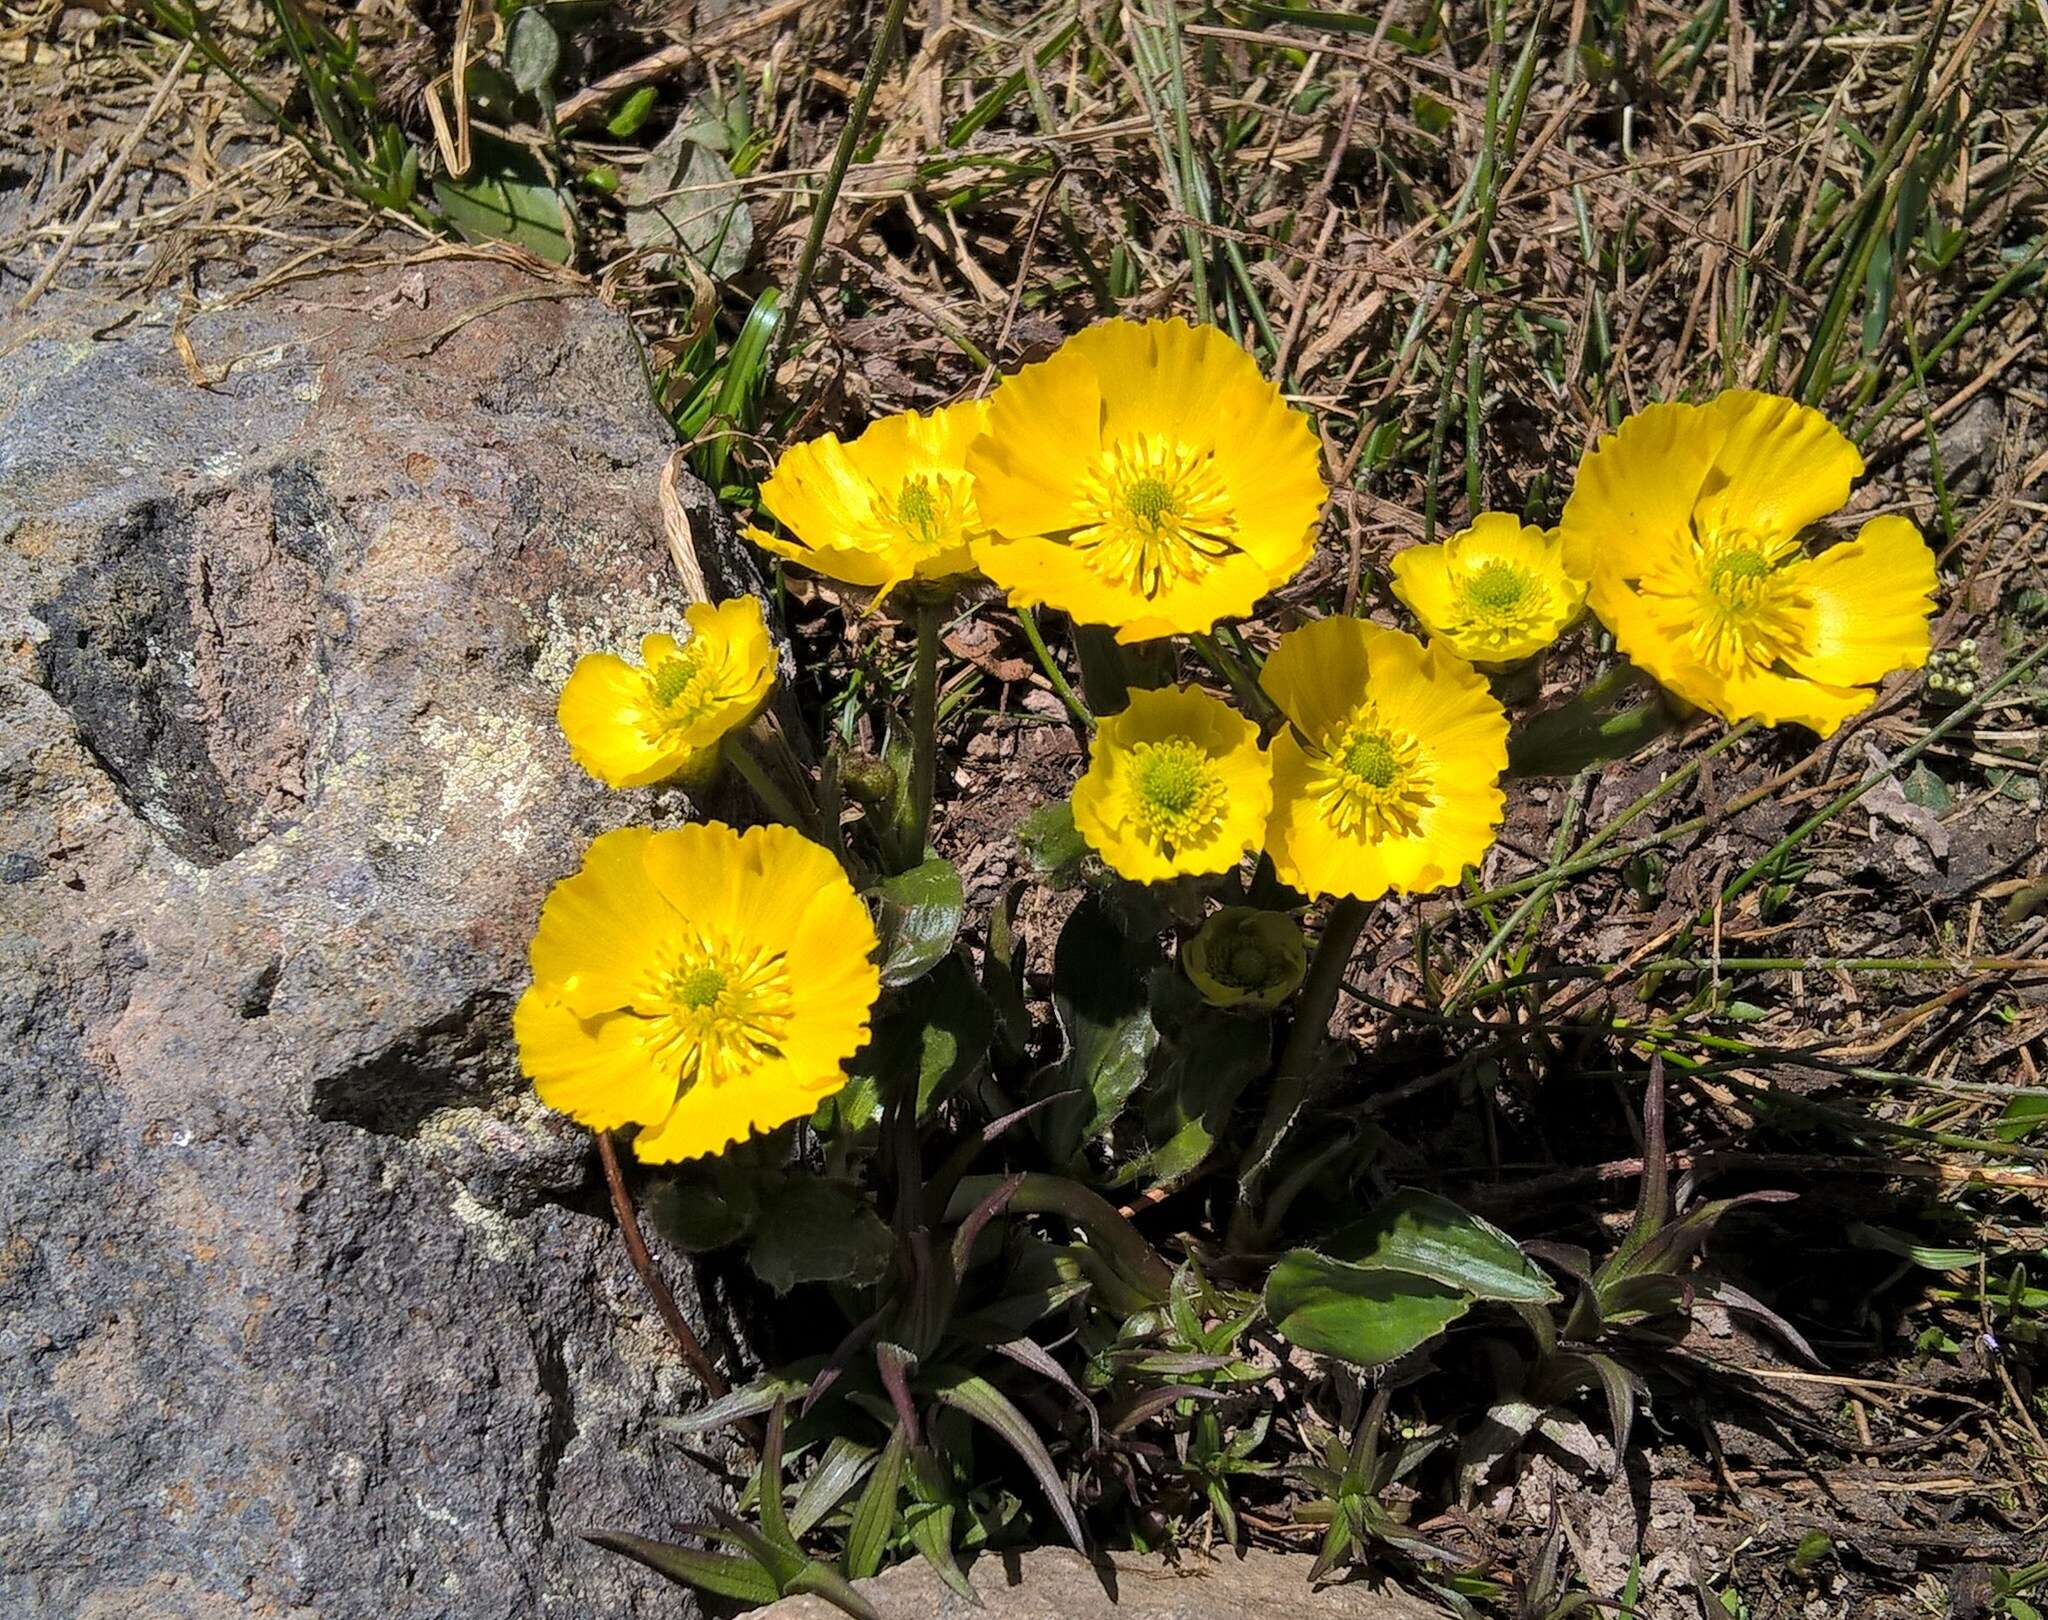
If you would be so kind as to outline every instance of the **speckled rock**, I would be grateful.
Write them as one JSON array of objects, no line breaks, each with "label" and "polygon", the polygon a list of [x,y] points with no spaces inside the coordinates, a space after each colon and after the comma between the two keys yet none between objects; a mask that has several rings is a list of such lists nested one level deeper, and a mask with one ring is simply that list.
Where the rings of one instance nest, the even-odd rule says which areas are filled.
[{"label": "speckled rock", "polygon": [[[1025,1553],[980,1558],[966,1571],[978,1601],[971,1603],[949,1589],[921,1559],[857,1584],[882,1620],[1444,1620],[1445,1609],[1391,1588],[1355,1581],[1312,1590],[1307,1581],[1313,1558],[1253,1549],[1241,1558],[1227,1553],[1211,1560],[1188,1559],[1173,1567],[1157,1556],[1122,1555],[1092,1563],[1067,1548],[1041,1548]],[[818,1597],[789,1598],[760,1612],[758,1620],[836,1620],[840,1612]]]},{"label": "speckled rock", "polygon": [[[553,693],[575,654],[675,624],[682,610],[656,500],[669,445],[628,327],[594,302],[494,261],[454,260],[309,278],[190,320],[181,357],[169,306],[136,313],[64,293],[0,330],[0,1301],[0,1614],[67,1617],[500,1620],[691,1613],[686,1599],[574,1537],[592,1524],[655,1534],[700,1514],[706,1481],[648,1421],[693,1400],[610,1230],[586,1135],[541,1111],[516,1075],[508,1024],[539,899],[597,831],[648,808],[645,796],[606,796],[574,769],[552,724]],[[746,566],[697,490],[708,572],[722,595]]]}]

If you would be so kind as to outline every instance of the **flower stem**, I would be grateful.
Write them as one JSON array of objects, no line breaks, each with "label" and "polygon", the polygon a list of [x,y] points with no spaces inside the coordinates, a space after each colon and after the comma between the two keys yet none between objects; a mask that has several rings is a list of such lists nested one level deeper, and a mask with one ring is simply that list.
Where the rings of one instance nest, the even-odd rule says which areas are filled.
[{"label": "flower stem", "polygon": [[1129,679],[1123,652],[1110,630],[1102,626],[1075,624],[1074,645],[1080,666],[1082,687],[1091,709],[1098,715],[1119,713],[1129,705]]},{"label": "flower stem", "polygon": [[811,836],[816,836],[820,829],[815,811],[801,807],[784,792],[762,760],[754,753],[752,744],[741,732],[730,733],[723,755],[749,786],[771,816]]},{"label": "flower stem", "polygon": [[1025,637],[1054,691],[1079,725],[1088,730],[1094,728],[1094,717],[1061,671],[1043,637],[1032,608],[1018,604],[1014,611]]},{"label": "flower stem", "polygon": [[720,1399],[729,1393],[729,1384],[710,1361],[668,1287],[655,1268],[643,1237],[610,1132],[600,1131],[595,1133],[613,1209],[630,1261],[687,1362],[710,1398]]},{"label": "flower stem", "polygon": [[1240,1161],[1238,1201],[1229,1233],[1229,1248],[1241,1252],[1263,1235],[1253,1214],[1254,1192],[1307,1099],[1310,1080],[1343,984],[1344,974],[1370,911],[1367,903],[1346,897],[1334,903],[1314,954],[1288,1038],[1276,1069],[1265,1113],[1256,1135]]},{"label": "flower stem", "polygon": [[941,607],[923,602],[915,610],[915,656],[912,692],[912,775],[909,810],[908,860],[914,865],[923,860],[929,832],[936,777],[938,659],[941,636]]},{"label": "flower stem", "polygon": [[1278,717],[1277,707],[1260,686],[1256,677],[1243,661],[1212,634],[1196,633],[1189,638],[1199,657],[1216,674],[1228,683],[1244,707],[1254,718],[1263,722]]}]

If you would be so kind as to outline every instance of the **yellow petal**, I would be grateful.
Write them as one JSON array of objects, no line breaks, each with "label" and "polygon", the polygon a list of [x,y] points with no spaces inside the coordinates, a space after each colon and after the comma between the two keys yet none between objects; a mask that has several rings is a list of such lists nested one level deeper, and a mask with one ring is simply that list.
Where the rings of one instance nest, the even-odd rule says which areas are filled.
[{"label": "yellow petal", "polygon": [[754,1135],[809,1116],[823,1099],[844,1085],[844,1074],[799,1080],[786,1064],[774,1064],[743,1082],[699,1083],[684,1090],[664,1117],[634,1138],[634,1155],[645,1163],[668,1163],[715,1154]]},{"label": "yellow petal", "polygon": [[1801,675],[1838,688],[1876,683],[1895,670],[1924,666],[1930,650],[1930,620],[1937,581],[1934,555],[1914,525],[1902,516],[1881,516],[1866,523],[1855,537],[1793,566],[1793,577],[1812,603],[1811,644],[1789,660]]},{"label": "yellow petal", "polygon": [[1694,503],[1694,516],[1704,530],[1742,530],[1766,540],[1789,540],[1805,527],[1838,510],[1846,502],[1852,482],[1863,472],[1863,461],[1851,442],[1820,413],[1785,397],[1733,389],[1718,396],[1708,408],[1721,424],[1722,434],[1712,471]]},{"label": "yellow petal", "polygon": [[1387,894],[1391,882],[1378,844],[1340,834],[1327,822],[1314,791],[1314,768],[1291,732],[1281,731],[1269,747],[1273,771],[1273,806],[1266,833],[1266,849],[1282,882],[1310,896],[1338,895],[1369,901]]},{"label": "yellow petal", "polygon": [[1461,611],[1454,587],[1446,544],[1412,545],[1394,554],[1389,563],[1390,587],[1394,594],[1432,634],[1442,634],[1442,627],[1455,623]]},{"label": "yellow petal", "polygon": [[1835,687],[1799,676],[1751,666],[1714,680],[1707,685],[1713,696],[1712,711],[1731,721],[1756,720],[1769,726],[1795,724],[1807,727],[1824,737],[1832,735],[1846,719],[1870,705],[1875,691],[1864,687]]},{"label": "yellow petal", "polygon": [[682,921],[651,887],[643,860],[655,834],[647,827],[626,827],[603,834],[588,847],[580,871],[554,884],[545,902],[529,953],[536,981],[582,1016],[591,1017],[616,1009],[649,1005],[656,975],[670,955]]},{"label": "yellow petal", "polygon": [[655,1121],[666,1116],[676,1093],[676,1080],[654,1062],[642,1039],[646,1021],[628,1012],[606,1013],[585,1021],[542,984],[525,992],[514,1011],[513,1026],[523,1072],[533,1081],[540,1101],[596,1131]]},{"label": "yellow petal", "polygon": [[1613,434],[1603,437],[1582,461],[1559,523],[1564,559],[1572,573],[1595,584],[1636,576],[1660,566],[1677,548],[1690,544],[1694,502],[1713,470],[1727,426],[1707,408],[1688,404],[1656,404],[1628,417]]},{"label": "yellow petal", "polygon": [[1370,651],[1379,635],[1389,634],[1349,615],[1331,615],[1284,633],[1263,667],[1259,683],[1295,727],[1312,739],[1326,738],[1347,724],[1362,704],[1368,677]]},{"label": "yellow petal", "polygon": [[575,761],[594,778],[614,788],[641,786],[666,779],[684,766],[689,753],[651,739],[644,724],[652,709],[645,673],[609,654],[591,654],[578,659],[558,699],[557,719]]},{"label": "yellow petal", "polygon": [[[1027,366],[1005,379],[992,397],[986,427],[967,452],[966,467],[974,481],[981,520],[995,535],[1016,538],[1053,534],[1073,527],[1079,520],[1077,493],[1083,476],[1100,453],[1103,403],[1095,368],[1070,342],[1042,363]],[[975,555],[986,570],[985,546],[976,544]]]}]

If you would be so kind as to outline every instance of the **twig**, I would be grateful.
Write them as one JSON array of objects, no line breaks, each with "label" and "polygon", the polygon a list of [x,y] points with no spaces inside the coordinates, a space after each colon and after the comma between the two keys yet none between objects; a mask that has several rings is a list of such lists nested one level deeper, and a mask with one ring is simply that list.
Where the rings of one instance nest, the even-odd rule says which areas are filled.
[{"label": "twig", "polygon": [[730,1392],[730,1385],[711,1362],[682,1313],[670,1289],[657,1273],[641,1231],[609,1131],[595,1132],[614,1213],[631,1262],[687,1362],[710,1397],[717,1400]]},{"label": "twig", "polygon": [[620,93],[661,79],[706,54],[776,25],[800,13],[815,0],[779,0],[754,15],[695,42],[666,46],[600,79],[560,104],[557,110],[557,124],[565,129],[609,104]]},{"label": "twig", "polygon": [[193,52],[194,44],[187,40],[160,81],[140,119],[125,137],[100,181],[50,259],[14,308],[19,315],[35,304],[67,262],[81,238],[120,183],[141,140],[162,113]]}]

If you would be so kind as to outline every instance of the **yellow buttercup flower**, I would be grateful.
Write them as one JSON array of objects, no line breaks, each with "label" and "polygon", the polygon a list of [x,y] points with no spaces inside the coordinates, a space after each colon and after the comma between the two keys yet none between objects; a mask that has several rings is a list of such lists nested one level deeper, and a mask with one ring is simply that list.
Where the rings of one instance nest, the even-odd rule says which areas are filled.
[{"label": "yellow buttercup flower", "polygon": [[1271,803],[1270,768],[1259,746],[1257,727],[1217,699],[1195,688],[1132,691],[1128,708],[1098,723],[1089,767],[1071,796],[1075,825],[1087,843],[1121,876],[1142,883],[1226,871],[1259,842]]},{"label": "yellow buttercup flower", "polygon": [[1445,648],[1346,616],[1332,616],[1285,634],[1265,664],[1260,683],[1290,722],[1272,741],[1275,803],[1265,842],[1280,878],[1305,893],[1375,899],[1389,891],[1420,892],[1452,883],[1489,849],[1504,806],[1498,780],[1506,764],[1507,720],[1482,675]]},{"label": "yellow buttercup flower", "polygon": [[1808,555],[1802,531],[1841,508],[1864,463],[1853,445],[1819,413],[1780,396],[1731,390],[1707,405],[1659,404],[1631,416],[1586,457],[1560,523],[1567,560],[1591,577],[1591,604],[1625,655],[1681,697],[1726,719],[1802,724],[1826,736],[1873,700],[1875,684],[1893,671],[1926,663],[1936,577],[1934,557],[1915,527],[1903,517],[1882,516],[1863,523],[1855,538]]},{"label": "yellow buttercup flower", "polygon": [[1584,605],[1588,584],[1566,567],[1560,538],[1507,513],[1487,512],[1441,544],[1412,546],[1394,555],[1390,563],[1392,592],[1412,611],[1428,633],[1467,660],[1483,665],[1514,663],[1544,649],[1568,627]]},{"label": "yellow buttercup flower", "polygon": [[1274,1009],[1300,986],[1306,974],[1307,952],[1301,929],[1290,915],[1235,905],[1218,910],[1182,947],[1180,961],[1190,980],[1212,1006],[1260,1011]]},{"label": "yellow buttercup flower", "polygon": [[1319,470],[1317,441],[1305,416],[1289,408],[1252,359],[1218,330],[1169,319],[1141,324],[1114,318],[1078,333],[1047,359],[1004,380],[993,395],[987,430],[967,454],[987,534],[973,546],[977,563],[1018,605],[1049,603],[1081,622],[1112,626],[1123,643],[1212,628],[1219,619],[1247,614],[1261,595],[1291,577],[1308,560],[1327,492]]},{"label": "yellow buttercup flower", "polygon": [[718,604],[698,603],[686,609],[687,641],[659,633],[642,638],[640,666],[607,653],[580,657],[558,699],[558,719],[576,761],[595,778],[615,788],[649,785],[708,764],[721,737],[752,719],[774,683],[775,657],[758,599],[747,595]]},{"label": "yellow buttercup flower", "polygon": [[974,486],[964,466],[967,448],[987,423],[988,402],[969,401],[929,413],[906,412],[878,419],[850,444],[830,434],[788,447],[760,492],[761,504],[795,537],[791,540],[749,527],[747,536],[768,550],[839,582],[887,591],[908,580],[936,580],[970,572],[975,565],[970,547],[981,531]]},{"label": "yellow buttercup flower", "polygon": [[864,1044],[879,986],[876,933],[865,909],[832,854],[787,827],[766,825],[741,832],[710,822],[661,831],[629,826],[595,839],[579,872],[553,886],[530,949],[534,980],[515,1009],[514,1028],[522,1065],[543,1102],[597,1131],[637,1124],[636,1154],[651,1163],[719,1153],[730,1144],[807,1115],[845,1083],[845,1064]]}]

